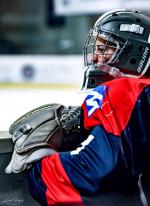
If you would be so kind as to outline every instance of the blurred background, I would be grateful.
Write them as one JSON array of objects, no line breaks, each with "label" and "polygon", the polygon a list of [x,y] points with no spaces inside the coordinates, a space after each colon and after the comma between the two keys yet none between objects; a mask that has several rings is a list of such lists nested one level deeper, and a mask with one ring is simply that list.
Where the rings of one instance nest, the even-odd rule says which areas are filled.
[{"label": "blurred background", "polygon": [[84,95],[79,92],[83,76],[83,70],[84,66],[82,52],[83,54],[83,46],[89,30],[97,18],[106,11],[117,8],[126,8],[140,10],[144,13],[150,15],[150,0],[0,0],[0,130],[7,130],[12,122],[22,114],[40,105],[55,102],[61,103],[67,105],[79,105],[83,102]]}]

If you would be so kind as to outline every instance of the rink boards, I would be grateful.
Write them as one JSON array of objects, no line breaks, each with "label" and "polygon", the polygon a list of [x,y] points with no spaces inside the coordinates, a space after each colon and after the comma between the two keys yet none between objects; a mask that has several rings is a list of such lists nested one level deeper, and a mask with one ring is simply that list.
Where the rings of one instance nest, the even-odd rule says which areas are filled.
[{"label": "rink boards", "polygon": [[10,205],[29,206],[38,206],[39,204],[35,202],[31,196],[30,195],[28,188],[28,184],[27,177],[26,173],[18,174],[5,174],[5,169],[11,158],[11,156],[13,149],[13,144],[9,134],[6,132],[0,132],[0,205]]}]

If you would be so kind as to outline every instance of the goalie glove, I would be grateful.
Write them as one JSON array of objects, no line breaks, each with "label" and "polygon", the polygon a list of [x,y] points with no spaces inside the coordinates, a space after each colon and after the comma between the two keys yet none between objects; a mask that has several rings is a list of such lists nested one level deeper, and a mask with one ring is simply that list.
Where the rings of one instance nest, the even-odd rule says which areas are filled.
[{"label": "goalie glove", "polygon": [[11,158],[11,160],[7,167],[6,166],[5,173],[9,174],[13,172],[14,173],[18,173],[22,172],[27,169],[29,169],[32,165],[32,163],[43,158],[52,154],[56,153],[57,152],[53,149],[47,148],[41,148],[34,151],[32,150],[26,153],[22,154],[17,154],[14,148],[13,154]]},{"label": "goalie glove", "polygon": [[44,147],[49,147],[54,149],[58,151],[70,150],[74,149],[82,142],[83,138],[80,131],[80,118],[81,108],[78,106],[71,106],[67,107],[63,105],[59,104],[49,104],[36,108],[29,112],[24,115],[15,121],[10,127],[9,131],[12,135],[12,139],[15,145],[15,149],[18,154],[25,153],[33,149]]}]

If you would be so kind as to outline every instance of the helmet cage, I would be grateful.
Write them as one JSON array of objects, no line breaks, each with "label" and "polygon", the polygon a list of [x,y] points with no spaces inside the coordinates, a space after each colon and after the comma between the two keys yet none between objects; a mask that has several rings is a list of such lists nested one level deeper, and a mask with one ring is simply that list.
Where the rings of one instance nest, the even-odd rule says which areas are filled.
[{"label": "helmet cage", "polygon": [[[84,62],[85,66],[90,66],[90,65],[94,66],[98,69],[101,64],[106,64],[112,66],[116,65],[117,67],[117,63],[119,62],[119,57],[125,49],[129,44],[129,43],[128,39],[124,37],[118,36],[114,33],[111,33],[105,30],[99,29],[96,27],[94,27],[89,33],[87,39],[85,43],[84,50]],[[106,42],[103,48],[103,53],[98,54],[101,55],[110,55],[105,52],[106,49],[107,47],[112,48],[115,50],[113,54],[112,54],[107,62],[102,62],[99,64],[95,65],[94,60],[93,62],[96,46],[96,42],[99,37],[106,40]],[[116,38],[117,40],[117,41],[115,40]]]}]

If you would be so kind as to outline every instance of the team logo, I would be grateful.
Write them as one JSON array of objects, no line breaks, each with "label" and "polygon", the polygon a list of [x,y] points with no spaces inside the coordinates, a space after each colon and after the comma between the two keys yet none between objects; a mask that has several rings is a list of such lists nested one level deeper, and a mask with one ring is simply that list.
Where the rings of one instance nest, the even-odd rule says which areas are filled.
[{"label": "team logo", "polygon": [[93,114],[96,109],[102,108],[103,102],[103,100],[106,94],[106,88],[107,88],[104,84],[103,86],[99,86],[97,87],[92,91],[90,93],[86,98],[86,108],[88,112],[88,115],[89,117]]}]

